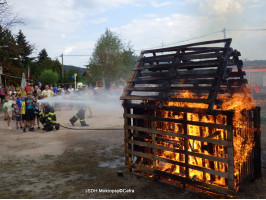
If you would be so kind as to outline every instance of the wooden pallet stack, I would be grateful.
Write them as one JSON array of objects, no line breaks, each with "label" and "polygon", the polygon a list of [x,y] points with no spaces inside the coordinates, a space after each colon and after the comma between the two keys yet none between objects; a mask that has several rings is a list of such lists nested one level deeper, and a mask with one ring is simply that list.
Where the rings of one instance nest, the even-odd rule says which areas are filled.
[{"label": "wooden pallet stack", "polygon": [[[129,79],[121,97],[124,109],[125,147],[126,164],[130,171],[138,172],[162,181],[170,179],[174,181],[178,181],[183,186],[189,184],[199,188],[224,194],[232,194],[247,180],[252,180],[261,176],[260,167],[253,162],[260,163],[260,121],[259,108],[252,110],[246,111],[249,129],[256,132],[247,133],[247,135],[255,135],[255,146],[251,154],[249,159],[243,168],[241,175],[236,185],[234,173],[234,159],[233,136],[236,127],[233,126],[232,119],[235,111],[222,111],[216,109],[222,104],[222,100],[218,99],[219,95],[225,95],[229,97],[237,92],[241,92],[246,86],[247,81],[244,77],[245,73],[242,70],[243,61],[239,60],[240,53],[230,47],[232,39],[223,39],[190,44],[180,46],[149,50],[142,51]],[[195,152],[189,150],[189,140],[196,140],[201,142],[203,148],[207,144],[213,148],[218,148],[218,145],[222,145],[226,154],[222,157],[212,154],[207,155]],[[194,180],[189,174],[190,169],[200,171],[226,180],[224,185],[213,184],[206,180]],[[213,117],[214,119],[219,115],[224,115],[224,123],[216,123],[198,122],[187,119],[188,113],[195,113],[201,117]],[[208,137],[198,136],[191,135],[187,129],[189,125],[194,125],[202,127],[208,127],[214,134],[210,133]],[[160,162],[169,163],[181,167],[184,172],[182,175],[170,173],[166,171],[161,171],[157,164]],[[189,107],[165,106],[165,102],[176,102],[200,103],[206,105],[205,109],[197,109]],[[159,130],[156,126],[157,122],[165,122],[180,126],[180,131]],[[158,150],[174,152],[180,154],[182,158],[178,161],[158,156]],[[210,163],[211,167],[196,166],[187,162],[191,156],[203,159]],[[163,117],[157,114],[157,110],[175,112],[175,114],[182,117],[179,119]],[[188,91],[194,95],[200,97],[204,96],[207,98],[178,98],[173,96],[183,91]],[[214,163],[224,163],[226,166],[226,171],[215,170]],[[167,139],[163,136],[167,136],[178,138],[179,143],[170,147],[165,144],[174,144],[176,141]],[[226,131],[226,137],[215,139],[213,137],[217,136],[221,130]],[[238,71],[231,71],[234,66]]]}]

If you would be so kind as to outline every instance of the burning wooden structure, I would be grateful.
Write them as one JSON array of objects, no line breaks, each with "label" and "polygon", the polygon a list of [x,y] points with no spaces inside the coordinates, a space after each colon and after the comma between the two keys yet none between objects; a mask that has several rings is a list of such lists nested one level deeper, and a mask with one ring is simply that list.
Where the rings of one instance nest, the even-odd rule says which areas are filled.
[{"label": "burning wooden structure", "polygon": [[[230,47],[231,39],[224,39],[190,44],[180,46],[142,51],[121,97],[123,101],[124,112],[125,148],[126,164],[129,170],[152,178],[157,180],[183,186],[195,187],[202,190],[225,194],[232,194],[238,191],[242,184],[260,177],[261,173],[260,142],[260,108],[254,106],[246,86],[247,81],[242,70],[242,62],[239,58],[240,53]],[[232,72],[232,67],[236,67],[237,71]]]}]

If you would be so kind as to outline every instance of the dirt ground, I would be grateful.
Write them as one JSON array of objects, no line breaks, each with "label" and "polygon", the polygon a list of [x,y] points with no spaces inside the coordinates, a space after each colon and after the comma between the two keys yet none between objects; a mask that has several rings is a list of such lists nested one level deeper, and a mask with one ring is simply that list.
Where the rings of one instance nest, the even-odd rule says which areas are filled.
[{"label": "dirt ground", "polygon": [[[0,198],[107,198],[174,198],[208,198],[210,197],[187,190],[183,190],[169,185],[154,181],[128,173],[124,165],[124,130],[87,131],[89,130],[73,130],[62,128],[58,131],[46,132],[39,130],[23,133],[22,130],[16,130],[12,121],[12,130],[8,129],[1,111],[0,119]],[[86,113],[86,121],[90,124],[90,128],[123,128],[122,108],[118,102],[114,105],[109,106],[104,104],[97,105],[92,105],[93,118],[88,118],[89,112]],[[234,198],[266,198],[266,169],[262,168],[263,177],[250,184],[241,190]],[[75,110],[57,111],[57,116],[58,122],[67,127],[72,127],[68,120],[75,112]],[[266,120],[262,120],[262,165],[266,168]],[[127,193],[120,193],[100,192],[101,189],[127,189]],[[123,172],[123,176],[118,176],[119,171]],[[77,122],[76,128],[82,128]]]}]

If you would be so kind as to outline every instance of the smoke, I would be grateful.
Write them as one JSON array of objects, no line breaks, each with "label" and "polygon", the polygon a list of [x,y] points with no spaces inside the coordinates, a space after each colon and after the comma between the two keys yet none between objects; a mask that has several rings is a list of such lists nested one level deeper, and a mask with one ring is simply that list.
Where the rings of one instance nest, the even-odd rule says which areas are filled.
[{"label": "smoke", "polygon": [[120,91],[122,90],[111,93],[107,92],[100,92],[93,95],[86,92],[79,92],[75,94],[69,95],[56,96],[39,100],[40,105],[44,103],[47,103],[52,106],[59,107],[72,106],[76,107],[83,106],[89,106],[92,108],[97,108],[97,110],[102,111],[122,110],[122,108],[120,98],[122,91]]}]

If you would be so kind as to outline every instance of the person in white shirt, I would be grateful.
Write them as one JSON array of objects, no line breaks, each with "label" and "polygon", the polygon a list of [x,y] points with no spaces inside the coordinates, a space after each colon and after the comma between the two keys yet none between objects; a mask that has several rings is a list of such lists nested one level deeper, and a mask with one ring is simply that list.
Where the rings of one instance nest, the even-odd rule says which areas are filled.
[{"label": "person in white shirt", "polygon": [[60,93],[61,91],[61,95],[65,95],[65,89],[66,88],[62,87]]},{"label": "person in white shirt", "polygon": [[74,93],[74,87],[73,89],[71,84],[68,89],[68,91],[70,95]]}]

